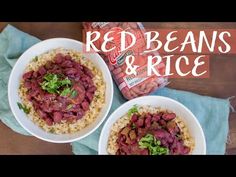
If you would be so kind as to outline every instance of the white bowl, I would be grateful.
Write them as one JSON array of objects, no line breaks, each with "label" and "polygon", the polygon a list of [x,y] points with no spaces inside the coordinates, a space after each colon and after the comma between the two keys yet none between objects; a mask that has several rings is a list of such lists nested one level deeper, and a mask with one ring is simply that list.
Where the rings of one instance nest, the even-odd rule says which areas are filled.
[{"label": "white bowl", "polygon": [[87,136],[93,132],[99,127],[106,117],[110,109],[112,103],[113,95],[113,85],[111,75],[108,68],[102,58],[96,53],[83,53],[86,58],[90,60],[102,71],[104,79],[106,83],[105,100],[105,105],[96,119],[93,123],[89,125],[85,128],[78,132],[73,134],[69,134],[57,135],[46,132],[40,128],[29,119],[25,113],[18,109],[17,102],[21,102],[20,98],[18,94],[19,82],[23,74],[25,69],[30,61],[36,56],[53,49],[61,47],[68,49],[73,49],[82,52],[83,50],[84,44],[78,41],[70,39],[64,38],[52,38],[54,39],[49,39],[38,43],[27,50],[21,56],[17,61],[13,68],[9,79],[8,88],[8,97],[10,106],[13,113],[16,119],[22,127],[26,130],[31,134],[38,138],[49,142],[60,143],[66,143],[76,141],[81,139]]},{"label": "white bowl", "polygon": [[195,147],[192,153],[193,154],[206,154],[206,144],[204,134],[202,129],[198,121],[191,111],[185,107],[185,106],[178,102],[172,99],[166,97],[160,96],[144,96],[129,101],[122,105],[111,114],[104,126],[100,135],[98,151],[99,154],[106,155],[108,154],[107,150],[107,144],[111,128],[114,123],[121,117],[126,114],[129,109],[135,104],[140,105],[146,105],[157,106],[167,110],[173,111],[176,115],[181,117],[186,124],[188,128],[191,135],[195,141]]}]

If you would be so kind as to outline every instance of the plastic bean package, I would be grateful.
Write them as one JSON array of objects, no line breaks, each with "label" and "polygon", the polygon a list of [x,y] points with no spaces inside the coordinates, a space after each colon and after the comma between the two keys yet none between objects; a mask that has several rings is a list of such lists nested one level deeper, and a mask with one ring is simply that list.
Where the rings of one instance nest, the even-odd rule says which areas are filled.
[{"label": "plastic bean package", "polygon": [[[107,32],[111,30],[119,32],[124,30],[129,32],[135,35],[136,39],[136,45],[130,49],[125,51],[121,52],[120,48],[121,44],[121,37],[118,35],[113,36],[114,38],[114,42],[110,42],[107,48],[111,48],[116,47],[116,49],[109,52],[99,52],[99,53],[106,63],[111,73],[113,78],[118,86],[124,97],[129,100],[140,96],[147,95],[159,88],[164,87],[167,83],[167,78],[162,76],[152,75],[147,76],[147,55],[142,52],[146,46],[146,42],[144,34],[145,30],[142,23],[136,22],[84,22],[83,25],[85,32],[90,31],[99,31],[101,35],[99,39],[93,42],[97,49],[101,49],[102,44],[104,40],[104,36]],[[136,70],[136,74],[128,75],[126,71],[127,69],[127,65],[125,61],[126,56],[131,55],[131,54],[135,56],[133,66],[139,66]],[[163,62],[154,67],[162,75],[165,71],[165,66]],[[125,42],[128,46],[131,40],[128,37]],[[157,55],[157,53],[154,53],[150,55]]]}]

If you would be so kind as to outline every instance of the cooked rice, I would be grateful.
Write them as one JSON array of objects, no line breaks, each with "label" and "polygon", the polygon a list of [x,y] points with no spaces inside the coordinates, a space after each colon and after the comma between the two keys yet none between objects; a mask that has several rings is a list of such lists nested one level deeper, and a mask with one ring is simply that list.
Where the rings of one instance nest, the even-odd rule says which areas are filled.
[{"label": "cooked rice", "polygon": [[105,91],[106,87],[105,82],[103,78],[102,72],[90,61],[83,57],[82,53],[78,52],[78,51],[60,48],[56,48],[58,49],[51,50],[45,53],[38,56],[37,60],[32,60],[25,70],[25,72],[32,71],[30,70],[36,71],[42,66],[46,64],[49,61],[53,60],[55,55],[58,53],[67,54],[71,55],[72,59],[89,68],[94,75],[93,82],[97,89],[95,92],[93,100],[90,104],[89,109],[82,118],[71,123],[64,121],[60,123],[55,123],[51,126],[48,126],[44,120],[40,117],[34,109],[32,104],[27,98],[27,89],[23,85],[23,77],[20,82],[19,95],[23,104],[30,109],[30,113],[28,115],[29,118],[40,127],[47,132],[58,134],[68,134],[77,132],[94,122],[101,110],[104,105],[105,101]]},{"label": "cooked rice", "polygon": [[[118,144],[116,143],[118,136],[119,131],[123,128],[130,122],[130,117],[127,115],[129,114],[126,114],[120,118],[112,125],[110,133],[108,140],[107,150],[108,154],[113,155],[115,155],[118,149]],[[194,141],[189,132],[189,131],[184,122],[181,118],[177,116],[174,120],[177,124],[179,127],[181,131],[181,138],[183,139],[184,143],[184,145],[190,148],[190,154],[193,150],[195,145]],[[164,112],[169,112],[171,111],[161,109],[160,107],[146,106],[138,106],[138,112],[139,114],[148,113],[155,114],[153,113]]]}]

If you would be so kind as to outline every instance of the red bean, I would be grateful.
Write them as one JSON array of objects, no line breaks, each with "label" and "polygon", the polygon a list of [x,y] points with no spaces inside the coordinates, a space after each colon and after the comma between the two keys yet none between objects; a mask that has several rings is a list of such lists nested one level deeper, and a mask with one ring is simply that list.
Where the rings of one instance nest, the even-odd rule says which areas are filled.
[{"label": "red bean", "polygon": [[96,91],[96,87],[94,86],[90,87],[87,91],[88,92],[94,93]]},{"label": "red bean", "polygon": [[32,88],[31,87],[31,82],[29,81],[25,81],[24,83],[24,87],[28,89]]},{"label": "red bean", "polygon": [[140,151],[140,155],[149,155],[149,153],[147,149],[144,149]]},{"label": "red bean", "polygon": [[133,114],[131,118],[131,122],[133,122],[133,123],[137,121],[138,119],[138,118],[137,114]]},{"label": "red bean", "polygon": [[73,89],[77,91],[78,95],[73,98],[72,99],[75,104],[79,104],[82,103],[83,99],[84,101],[85,95],[85,89],[82,84],[77,84],[73,86]]},{"label": "red bean", "polygon": [[48,126],[52,126],[53,124],[53,122],[51,118],[46,118],[45,121]]},{"label": "red bean", "polygon": [[32,97],[36,97],[37,96],[39,92],[34,90],[31,90],[27,93]]},{"label": "red bean", "polygon": [[168,136],[168,132],[162,129],[158,129],[160,130],[155,130],[154,132],[154,136],[158,139],[163,138],[167,136]]},{"label": "red bean", "polygon": [[190,152],[190,148],[185,146],[183,150],[183,154],[188,154]]},{"label": "red bean", "polygon": [[38,77],[38,72],[34,71],[36,72],[33,72],[33,77],[36,78]]},{"label": "red bean", "polygon": [[144,119],[140,118],[139,118],[136,123],[136,124],[138,127],[142,127],[144,124]]},{"label": "red bean", "polygon": [[166,126],[166,128],[170,133],[174,135],[179,131],[178,126],[176,123],[177,122],[172,121],[169,121]]},{"label": "red bean", "polygon": [[41,118],[47,118],[47,113],[43,112],[42,110],[38,109],[37,112]]},{"label": "red bean", "polygon": [[[71,122],[72,122],[83,117],[86,111],[88,111],[90,103],[93,99],[94,93],[97,89],[92,80],[93,75],[90,69],[73,60],[69,54],[65,56],[59,52],[55,57],[53,62],[49,61],[44,65],[39,68],[38,71],[32,71],[28,72],[23,75],[24,83],[24,87],[28,89],[27,93],[28,93],[27,97],[32,103],[36,111],[39,115],[48,125],[52,125],[54,123],[60,123],[62,119]],[[59,79],[67,77],[71,80],[72,86],[71,90],[75,90],[77,93],[73,98],[72,95],[66,96],[60,96],[59,93],[49,93],[41,88],[40,84],[44,81],[43,76],[47,73],[60,74]],[[64,89],[64,85],[59,91]],[[73,105],[69,107],[69,105]]]},{"label": "red bean", "polygon": [[67,60],[71,60],[73,58],[69,55],[66,55],[65,58]]},{"label": "red bean", "polygon": [[90,77],[91,78],[95,77],[94,76],[90,69],[88,69],[88,68],[84,66],[83,69],[86,75]]},{"label": "red bean", "polygon": [[46,74],[47,71],[46,70],[43,66],[41,66],[38,71],[39,73],[39,74],[43,75]]},{"label": "red bean", "polygon": [[70,67],[74,66],[73,65],[71,61],[70,60],[66,60],[62,62],[61,66],[65,68]]},{"label": "red bean", "polygon": [[152,121],[156,121],[156,122],[160,120],[161,117],[159,116],[161,115],[155,114],[152,116]]},{"label": "red bean", "polygon": [[81,105],[84,111],[87,111],[89,108],[89,103],[87,101],[83,101]]},{"label": "red bean", "polygon": [[166,121],[162,119],[160,119],[158,123],[162,126],[166,126]]},{"label": "red bean", "polygon": [[56,123],[60,123],[62,119],[62,113],[60,112],[54,112],[53,115],[53,121]]},{"label": "red bean", "polygon": [[93,94],[90,92],[86,92],[86,96],[88,99],[90,103],[93,99]]},{"label": "red bean", "polygon": [[174,139],[174,137],[172,137],[171,135],[167,137],[167,142],[169,143],[173,143]]},{"label": "red bean", "polygon": [[151,116],[147,116],[149,117],[146,117],[145,121],[145,125],[147,128],[151,127]]},{"label": "red bean", "polygon": [[165,147],[169,148],[169,146],[168,142],[166,138],[164,138],[159,141],[161,141],[161,145]]},{"label": "red bean", "polygon": [[83,75],[81,79],[81,81],[86,82],[88,83],[86,84],[93,85],[93,82],[91,78],[86,75]]},{"label": "red bean", "polygon": [[79,119],[83,117],[84,116],[84,112],[83,109],[78,109],[77,115],[77,119]]},{"label": "red bean", "polygon": [[66,68],[64,71],[66,75],[73,75],[77,73],[77,69],[73,68]]},{"label": "red bean", "polygon": [[29,79],[31,78],[33,73],[34,73],[34,71],[30,71],[26,73],[23,75],[23,78],[24,80]]},{"label": "red bean", "polygon": [[63,54],[59,53],[57,55],[56,53],[55,59],[55,63],[60,64],[63,60],[64,59]]},{"label": "red bean", "polygon": [[176,115],[175,113],[165,113],[162,117],[164,120],[168,121],[173,119],[177,116]]}]

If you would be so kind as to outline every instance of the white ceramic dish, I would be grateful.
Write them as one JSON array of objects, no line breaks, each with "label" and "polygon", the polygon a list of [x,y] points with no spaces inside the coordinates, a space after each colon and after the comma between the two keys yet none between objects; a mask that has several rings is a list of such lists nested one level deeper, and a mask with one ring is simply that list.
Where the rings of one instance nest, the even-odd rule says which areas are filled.
[{"label": "white ceramic dish", "polygon": [[195,142],[195,147],[192,153],[193,154],[206,154],[206,144],[204,134],[202,129],[198,121],[191,111],[185,107],[185,106],[178,102],[172,99],[166,97],[160,96],[144,96],[129,101],[124,104],[114,111],[110,116],[104,126],[101,133],[99,141],[98,153],[103,155],[107,155],[107,144],[110,132],[110,130],[113,124],[121,117],[126,114],[129,109],[135,104],[140,105],[147,105],[156,106],[172,111],[182,118],[186,124],[189,130],[192,137],[194,138]]},{"label": "white ceramic dish", "polygon": [[30,61],[36,56],[53,49],[60,47],[68,49],[73,49],[82,52],[83,50],[84,44],[78,41],[70,39],[64,38],[52,38],[54,39],[49,39],[38,43],[27,50],[23,53],[16,63],[13,68],[9,79],[8,88],[8,97],[10,106],[13,113],[15,117],[21,126],[31,134],[38,138],[49,142],[60,143],[66,143],[76,141],[81,139],[89,135],[99,127],[106,117],[111,106],[113,97],[113,85],[111,76],[108,68],[102,58],[98,54],[94,53],[84,53],[85,57],[90,60],[102,71],[104,79],[106,83],[105,104],[103,108],[98,116],[94,122],[85,128],[78,132],[73,134],[69,134],[57,135],[46,132],[40,128],[30,120],[24,112],[17,107],[17,102],[21,102],[20,98],[18,94],[19,82],[23,74],[25,69]]}]

